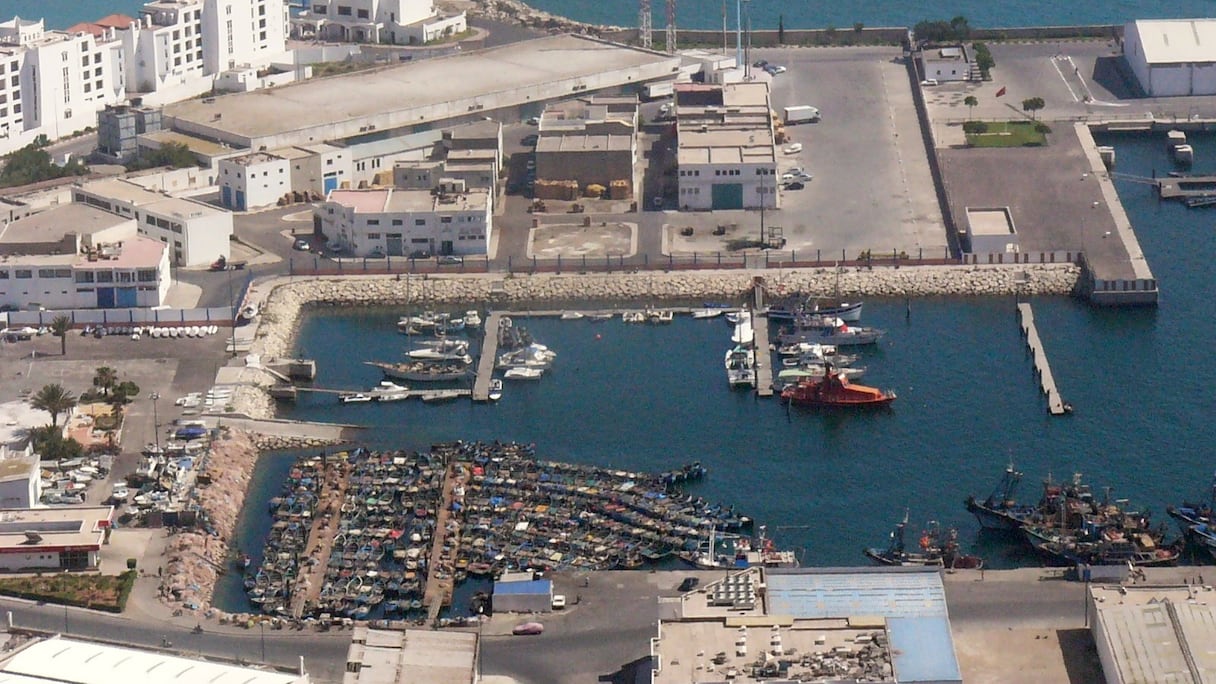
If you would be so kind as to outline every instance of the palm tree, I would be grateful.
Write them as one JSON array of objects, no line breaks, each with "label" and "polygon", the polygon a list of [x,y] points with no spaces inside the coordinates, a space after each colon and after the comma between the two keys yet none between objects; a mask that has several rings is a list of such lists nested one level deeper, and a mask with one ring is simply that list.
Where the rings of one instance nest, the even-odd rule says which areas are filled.
[{"label": "palm tree", "polygon": [[51,426],[56,428],[59,415],[69,411],[78,404],[75,396],[58,384],[48,384],[41,388],[30,400],[30,405],[35,409],[46,411],[51,414],[52,419]]},{"label": "palm tree", "polygon": [[59,315],[54,318],[50,326],[51,333],[55,336],[60,338],[61,342],[61,356],[66,356],[66,337],[72,325],[71,319],[66,315]]},{"label": "palm tree", "polygon": [[963,103],[965,105],[969,108],[968,119],[971,119],[972,113],[973,108],[978,105],[978,100],[974,95],[969,95],[964,98]]},{"label": "palm tree", "polygon": [[115,369],[108,367],[100,367],[95,370],[95,375],[93,379],[93,385],[101,390],[104,396],[108,397],[111,390],[118,382],[118,375]]}]

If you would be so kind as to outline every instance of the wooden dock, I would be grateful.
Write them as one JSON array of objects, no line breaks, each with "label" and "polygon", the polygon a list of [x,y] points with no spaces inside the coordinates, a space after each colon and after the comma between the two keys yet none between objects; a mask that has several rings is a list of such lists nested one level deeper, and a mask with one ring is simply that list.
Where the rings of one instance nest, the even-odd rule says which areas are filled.
[{"label": "wooden dock", "polygon": [[498,353],[498,335],[500,323],[504,314],[500,312],[489,312],[484,323],[484,335],[472,393],[472,400],[476,402],[485,402],[489,401],[490,386]]},{"label": "wooden dock", "polygon": [[317,601],[323,588],[327,566],[335,539],[333,531],[337,529],[349,478],[349,464],[336,456],[331,456],[327,458],[321,477],[324,481],[307,542],[308,560],[300,564],[299,576],[293,592],[289,608],[292,616],[298,619],[303,616],[306,608]]},{"label": "wooden dock", "polygon": [[765,309],[763,287],[762,283],[758,282],[754,285],[752,307],[753,347],[755,362],[756,393],[757,397],[771,397],[774,392],[774,381],[772,363],[772,354],[769,348],[769,323],[767,315],[762,315]]},{"label": "wooden dock", "polygon": [[458,463],[447,463],[443,485],[442,508],[436,513],[436,526],[427,571],[427,580],[424,591],[423,604],[428,609],[428,621],[433,624],[444,606],[451,603],[453,593],[456,556],[460,543],[460,523],[452,517],[452,503],[457,497],[456,489],[460,488],[462,498],[465,473],[463,466]]},{"label": "wooden dock", "polygon": [[1032,356],[1035,369],[1039,377],[1042,392],[1047,396],[1049,414],[1054,415],[1063,415],[1069,412],[1071,408],[1061,397],[1057,388],[1049,363],[1047,356],[1037,331],[1032,308],[1029,303],[1018,303],[1017,307],[1021,324],[1021,328]]}]

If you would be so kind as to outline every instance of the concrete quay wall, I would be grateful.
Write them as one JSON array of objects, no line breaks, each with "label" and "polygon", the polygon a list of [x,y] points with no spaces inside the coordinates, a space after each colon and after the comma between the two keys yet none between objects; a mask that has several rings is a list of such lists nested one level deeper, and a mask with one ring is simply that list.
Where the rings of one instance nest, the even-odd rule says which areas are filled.
[{"label": "concrete quay wall", "polygon": [[[763,276],[774,292],[833,294],[838,283],[834,268],[782,271],[645,273],[600,275],[543,275],[497,278],[493,276],[413,278],[408,280],[391,277],[359,277],[295,280],[284,278],[257,284],[256,291],[268,293],[260,308],[264,312],[250,350],[264,361],[291,356],[301,313],[309,308],[418,305],[453,308],[510,308],[514,304],[537,302],[608,301],[736,300],[748,295],[755,276]],[[843,271],[838,279],[841,297],[872,297],[1071,295],[1082,272],[1073,264],[1024,264],[1013,266],[932,266]]]}]

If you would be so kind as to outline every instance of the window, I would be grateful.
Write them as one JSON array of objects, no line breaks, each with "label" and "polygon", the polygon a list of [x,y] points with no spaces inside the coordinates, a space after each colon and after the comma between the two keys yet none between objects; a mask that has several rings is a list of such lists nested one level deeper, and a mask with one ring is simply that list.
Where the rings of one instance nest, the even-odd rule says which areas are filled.
[{"label": "window", "polygon": [[440,217],[440,222],[443,224],[448,224],[452,223],[452,217],[450,216],[442,216],[444,217]]},{"label": "window", "polygon": [[426,223],[425,219],[415,219],[415,226],[424,226],[427,224]]},{"label": "window", "polygon": [[17,269],[14,273],[16,279],[28,279],[32,278],[32,271],[27,269]]},{"label": "window", "polygon": [[9,271],[6,269],[0,269],[0,280],[5,280],[9,279]]},{"label": "window", "polygon": [[404,222],[403,221],[402,219],[392,219],[391,224],[391,225],[396,226],[402,226]]},{"label": "window", "polygon": [[351,8],[348,6],[338,6],[338,14],[341,16],[351,16]]},{"label": "window", "polygon": [[377,240],[381,239],[381,234],[379,233],[368,233],[366,237],[370,240]]},{"label": "window", "polygon": [[324,5],[314,5],[313,8],[314,13],[323,15],[327,13],[327,7]]},{"label": "window", "polygon": [[90,271],[78,271],[75,275],[75,283],[94,283],[94,273]]},{"label": "window", "polygon": [[369,17],[368,10],[364,9],[358,9],[357,12],[357,17],[365,19]]},{"label": "window", "polygon": [[96,274],[96,282],[101,283],[110,283],[114,282],[113,273],[112,271],[97,271]]},{"label": "window", "polygon": [[380,222],[379,223],[379,219],[368,219],[367,221],[367,225],[372,226],[378,226]]},{"label": "window", "polygon": [[123,283],[129,283],[133,282],[133,274],[128,271],[118,273],[119,277],[118,282]]}]

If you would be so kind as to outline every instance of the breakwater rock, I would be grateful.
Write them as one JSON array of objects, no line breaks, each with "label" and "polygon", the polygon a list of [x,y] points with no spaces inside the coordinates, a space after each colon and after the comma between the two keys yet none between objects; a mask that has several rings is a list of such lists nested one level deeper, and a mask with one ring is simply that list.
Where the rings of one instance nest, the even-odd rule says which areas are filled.
[{"label": "breakwater rock", "polygon": [[[1067,295],[1075,290],[1081,270],[1073,264],[1051,265],[985,266],[927,266],[843,271],[838,278],[833,268],[757,272],[745,271],[652,272],[586,275],[520,275],[504,277],[491,275],[398,278],[362,276],[259,283],[258,289],[270,290],[251,351],[265,360],[290,357],[301,312],[310,307],[453,305],[457,308],[506,309],[525,303],[592,301],[697,301],[713,299],[741,303],[749,293],[755,276],[761,276],[774,295],[797,292],[829,294],[838,288],[843,298],[879,297]],[[263,404],[248,415],[260,415],[271,407]]]},{"label": "breakwater rock", "polygon": [[579,22],[530,7],[526,3],[515,0],[475,0],[467,10],[470,16],[479,17],[492,21],[509,24],[515,24],[553,33],[574,33],[593,36],[600,36],[621,31],[622,27],[596,25]]},{"label": "breakwater rock", "polygon": [[254,443],[260,451],[288,450],[318,448],[346,443],[346,440],[335,440],[306,437],[290,437],[266,435],[254,435]]}]

